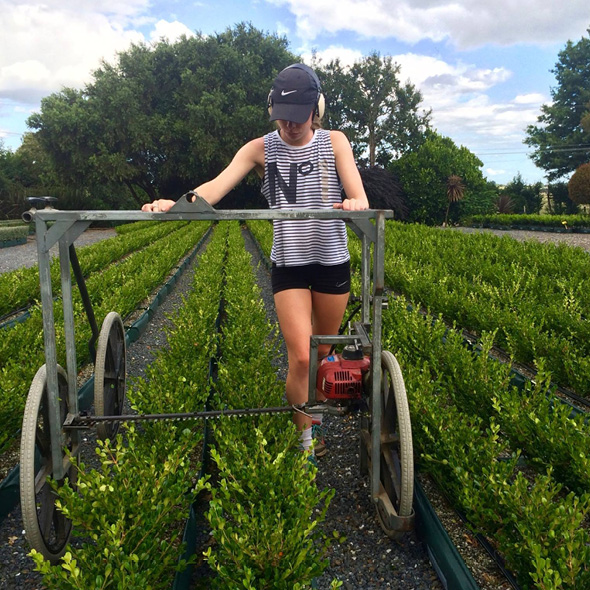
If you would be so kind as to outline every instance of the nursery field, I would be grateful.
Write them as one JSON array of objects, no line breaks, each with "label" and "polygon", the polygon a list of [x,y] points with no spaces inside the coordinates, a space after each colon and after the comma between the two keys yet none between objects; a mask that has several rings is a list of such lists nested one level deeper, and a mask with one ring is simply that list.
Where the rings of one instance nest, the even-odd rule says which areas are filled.
[{"label": "nursery field", "polygon": [[[590,430],[583,410],[561,402],[553,394],[556,385],[575,391],[583,402],[589,395],[590,379],[589,332],[590,302],[589,297],[590,256],[582,249],[531,241],[521,242],[488,234],[465,234],[390,221],[386,231],[386,283],[392,291],[388,309],[383,312],[383,347],[394,352],[401,364],[408,393],[416,457],[421,470],[431,475],[474,530],[486,536],[522,588],[590,588],[588,514],[590,507],[589,482]],[[500,348],[507,357],[527,365],[536,378],[533,382],[513,374],[510,362],[501,362],[491,352]],[[252,230],[268,250],[270,243],[269,230],[262,223]],[[355,241],[351,240],[353,263],[359,264]]]},{"label": "nursery field", "polygon": [[[476,532],[486,537],[522,589],[590,588],[590,544],[587,515],[590,509],[590,442],[585,401],[590,399],[589,254],[579,248],[502,238],[486,233],[463,233],[389,221],[386,225],[386,279],[390,303],[383,313],[383,348],[393,351],[401,365],[409,398],[416,460],[421,473],[428,474]],[[98,445],[100,467],[80,467],[77,492],[65,486],[58,491],[65,510],[89,540],[69,550],[63,565],[51,566],[39,556],[34,558],[48,588],[129,587],[167,587],[183,563],[183,546],[177,534],[196,495],[210,494],[209,522],[216,542],[206,557],[218,588],[307,588],[324,571],[327,540],[316,533],[332,497],[328,490],[319,494],[312,474],[294,451],[298,439],[287,418],[260,416],[253,427],[239,420],[221,419],[212,426],[218,445],[212,452],[218,478],[214,486],[203,471],[200,455],[204,434],[194,423],[127,427],[124,437]],[[134,411],[141,413],[197,411],[206,408],[280,406],[284,389],[270,360],[277,355],[277,328],[269,324],[236,222],[216,225],[196,272],[195,288],[173,321],[168,347],[127,394]],[[135,312],[209,230],[208,222],[124,225],[118,237],[81,250],[79,256],[99,322],[113,308],[125,317]],[[0,301],[5,322],[0,332],[0,451],[7,457],[18,443],[20,422],[28,387],[44,356],[35,268],[3,274]],[[269,255],[273,229],[267,221],[247,223],[265,255]],[[81,366],[88,360],[88,331],[77,331],[77,353]],[[353,269],[359,269],[360,246],[352,234],[350,240]],[[579,402],[576,407],[555,396],[556,390]],[[514,373],[512,363],[525,369],[533,381]],[[263,546],[254,541],[261,530],[269,542]],[[56,266],[54,293],[59,296],[59,270]],[[164,540],[152,532],[170,530]],[[75,314],[84,314],[80,302],[76,300]],[[295,498],[288,492],[294,486],[300,491]],[[212,380],[211,358],[217,359]],[[353,284],[358,294],[358,270]]]}]

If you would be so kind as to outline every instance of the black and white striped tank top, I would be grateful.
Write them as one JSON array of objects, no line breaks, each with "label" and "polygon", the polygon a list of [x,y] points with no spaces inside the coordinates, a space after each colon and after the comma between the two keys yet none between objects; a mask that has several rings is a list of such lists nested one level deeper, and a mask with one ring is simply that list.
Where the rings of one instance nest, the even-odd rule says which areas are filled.
[{"label": "black and white striped tank top", "polygon": [[[320,129],[315,131],[312,140],[304,146],[292,146],[284,142],[277,131],[264,135],[265,157],[265,167],[262,191],[271,209],[332,209],[332,204],[341,202],[342,186],[336,170],[335,161],[329,131]],[[273,220],[273,244],[270,259],[278,266],[293,266],[313,264],[334,265],[346,262],[349,258],[346,227],[342,220],[311,220]]]}]

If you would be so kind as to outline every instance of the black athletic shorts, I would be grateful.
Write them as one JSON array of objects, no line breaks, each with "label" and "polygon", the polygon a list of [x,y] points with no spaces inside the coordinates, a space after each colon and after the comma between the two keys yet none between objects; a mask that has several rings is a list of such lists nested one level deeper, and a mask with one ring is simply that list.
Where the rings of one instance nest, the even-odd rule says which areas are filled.
[{"label": "black athletic shorts", "polygon": [[350,261],[337,265],[328,265],[315,264],[299,266],[276,266],[273,262],[271,273],[271,278],[273,293],[289,289],[310,289],[319,293],[336,294],[344,294],[350,292]]}]

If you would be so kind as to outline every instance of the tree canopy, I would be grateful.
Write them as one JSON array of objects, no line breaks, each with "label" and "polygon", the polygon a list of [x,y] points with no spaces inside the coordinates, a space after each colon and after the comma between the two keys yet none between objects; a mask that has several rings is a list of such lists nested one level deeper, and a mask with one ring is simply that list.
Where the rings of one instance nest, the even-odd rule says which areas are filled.
[{"label": "tree canopy", "polygon": [[245,23],[213,36],[199,35],[172,43],[163,40],[153,45],[139,44],[120,54],[115,64],[103,63],[93,76],[94,80],[81,91],[65,89],[42,100],[41,112],[30,116],[28,123],[51,158],[59,177],[66,183],[83,183],[90,187],[99,183],[125,184],[138,203],[158,197],[174,198],[220,172],[243,143],[270,130],[263,108],[276,72],[298,59],[287,50],[287,39],[264,33]]},{"label": "tree canopy", "polygon": [[326,126],[343,131],[352,143],[356,159],[361,165],[376,166],[386,166],[394,159],[422,144],[429,125],[431,111],[421,108],[422,94],[409,82],[402,84],[399,79],[400,67],[390,56],[382,57],[375,51],[347,68],[337,58],[326,65],[316,64],[326,100]]},{"label": "tree canopy", "polygon": [[[61,208],[130,208],[155,198],[173,198],[220,173],[242,144],[273,129],[264,111],[269,90],[278,71],[300,59],[289,51],[287,39],[265,33],[243,23],[218,35],[185,37],[173,43],[163,40],[152,45],[138,44],[119,54],[114,63],[103,63],[93,74],[93,81],[80,90],[66,88],[43,99],[40,111],[27,120],[31,129],[17,154],[25,187],[45,186],[60,199]],[[480,171],[481,163],[472,153],[430,130],[430,111],[421,107],[422,97],[412,84],[399,81],[400,66],[374,52],[347,69],[337,59],[325,66],[313,63],[322,82],[326,103],[325,127],[341,129],[348,135],[371,197],[387,203],[401,219],[441,223],[448,208],[451,222],[462,212],[485,212],[489,191]],[[222,204],[227,207],[264,206],[256,178],[241,184]],[[465,198],[449,206],[449,181],[452,176]]]},{"label": "tree canopy", "polygon": [[532,185],[527,185],[524,181],[521,174],[519,172],[510,182],[506,184],[503,190],[503,194],[507,195],[510,199],[512,203],[512,212],[517,213],[535,214],[540,213],[543,204],[541,191],[542,189],[542,183],[538,182]]},{"label": "tree canopy", "polygon": [[557,86],[551,89],[552,103],[541,107],[542,114],[537,119],[538,125],[528,125],[525,143],[535,149],[531,157],[537,166],[545,170],[550,181],[560,178],[576,170],[581,164],[590,160],[590,38],[584,37],[576,43],[568,42],[565,47],[558,55],[558,61],[552,72],[556,75]]},{"label": "tree canopy", "polygon": [[5,149],[3,142],[0,138],[0,196],[6,191],[8,187],[10,182],[11,172],[11,161],[10,163],[11,152]]},{"label": "tree canopy", "polygon": [[[481,170],[482,162],[464,146],[458,147],[450,138],[442,136],[430,130],[423,144],[415,150],[407,153],[391,164],[391,169],[397,173],[407,197],[408,220],[433,224],[442,224],[448,211],[449,222],[457,221],[462,215],[489,212],[493,207],[494,194],[489,190]],[[449,208],[448,188],[450,176],[457,176],[461,182],[463,199]]]}]

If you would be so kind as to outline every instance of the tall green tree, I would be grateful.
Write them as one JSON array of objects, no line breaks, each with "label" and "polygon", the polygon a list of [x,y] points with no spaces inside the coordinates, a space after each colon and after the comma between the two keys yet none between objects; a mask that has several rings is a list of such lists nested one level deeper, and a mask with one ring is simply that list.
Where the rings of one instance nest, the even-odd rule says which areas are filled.
[{"label": "tall green tree", "polygon": [[88,178],[92,169],[89,161],[95,148],[93,138],[98,140],[99,134],[98,129],[92,127],[93,123],[89,104],[83,92],[72,88],[65,88],[61,91],[50,95],[41,100],[41,111],[30,116],[27,123],[30,128],[37,130],[35,134],[35,142],[44,151],[62,182],[67,185],[75,186],[81,183],[84,178]]},{"label": "tall green tree", "polygon": [[288,51],[286,38],[267,34],[243,23],[216,35],[184,38],[176,42],[161,41],[154,45],[138,44],[119,54],[115,63],[104,63],[93,73],[93,82],[80,91],[65,89],[42,100],[41,112],[29,117],[28,125],[34,130],[64,183],[80,184],[90,189],[100,183],[124,187],[138,203],[160,197],[174,198],[215,175],[227,164],[242,143],[271,129],[264,109],[272,81],[280,69],[298,59]]},{"label": "tall green tree", "polygon": [[342,65],[338,58],[323,66],[320,61],[316,65],[326,99],[326,124],[329,128],[340,129],[349,137],[358,162],[372,167],[376,165],[387,166],[391,161],[421,145],[429,128],[431,111],[422,108],[422,94],[409,82],[401,83],[399,79],[400,67],[390,56],[381,57],[378,53],[374,52],[355,63],[349,68]]},{"label": "tall green tree", "polygon": [[[407,153],[389,167],[397,173],[406,194],[406,201],[409,211],[408,220],[435,225],[442,224],[445,220],[448,209],[448,223],[456,222],[464,215],[492,212],[495,192],[490,189],[481,171],[483,164],[473,153],[463,146],[459,147],[449,138],[430,130],[423,144],[415,150]],[[449,179],[452,175],[460,178],[462,199],[449,208],[448,187]]]},{"label": "tall green tree", "polygon": [[0,197],[5,194],[10,184],[11,168],[11,152],[5,148],[2,140],[0,138]]},{"label": "tall green tree", "polygon": [[576,43],[567,42],[566,46],[558,55],[558,62],[551,71],[556,76],[557,86],[551,89],[552,103],[541,106],[541,115],[537,118],[538,125],[527,126],[527,138],[523,141],[534,149],[531,158],[536,165],[546,171],[550,182],[574,171],[582,164],[590,160],[590,125],[589,121],[590,89],[590,37],[584,37]]},{"label": "tall green tree", "polygon": [[3,142],[0,138],[0,219],[6,218],[13,219],[18,218],[24,209],[22,205],[25,194],[19,167],[19,161],[17,155],[9,149],[5,147]]},{"label": "tall green tree", "polygon": [[548,197],[551,202],[551,207],[553,214],[557,215],[570,214],[575,214],[579,213],[579,206],[570,199],[568,189],[568,183],[564,182],[553,182],[548,187]]},{"label": "tall green tree", "polygon": [[582,116],[580,125],[581,124],[582,128],[585,132],[590,134],[590,102],[588,102],[585,106],[585,110]]},{"label": "tall green tree", "polygon": [[509,196],[513,205],[513,212],[518,213],[535,214],[540,213],[542,206],[542,190],[543,186],[540,181],[531,185],[526,184],[523,179],[521,174],[519,173],[503,188],[503,193]]}]

